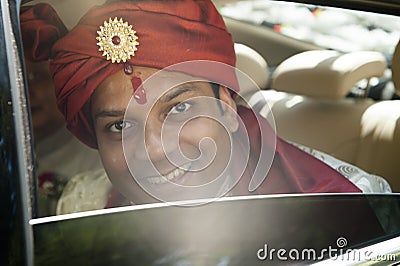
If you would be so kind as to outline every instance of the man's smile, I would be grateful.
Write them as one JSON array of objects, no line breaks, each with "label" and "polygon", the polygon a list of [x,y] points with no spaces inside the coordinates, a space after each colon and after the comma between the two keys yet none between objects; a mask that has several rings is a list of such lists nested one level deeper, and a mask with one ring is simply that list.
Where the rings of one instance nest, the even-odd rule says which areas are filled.
[{"label": "man's smile", "polygon": [[139,178],[142,180],[145,180],[151,184],[164,184],[168,182],[172,182],[174,183],[180,178],[188,172],[189,172],[192,164],[192,162],[188,162],[181,166],[175,168],[169,172],[165,174],[161,174],[160,176],[151,176]]}]

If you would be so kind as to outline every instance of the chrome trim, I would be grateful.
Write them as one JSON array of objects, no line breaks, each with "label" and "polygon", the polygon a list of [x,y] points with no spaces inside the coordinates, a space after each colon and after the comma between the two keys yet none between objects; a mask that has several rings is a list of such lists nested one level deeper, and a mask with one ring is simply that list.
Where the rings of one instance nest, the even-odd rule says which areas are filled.
[{"label": "chrome trim", "polygon": [[[28,223],[32,217],[33,207],[33,195],[32,191],[33,185],[33,173],[32,154],[28,110],[21,62],[22,60],[18,51],[18,47],[14,32],[15,30],[19,33],[19,29],[14,29],[13,26],[9,1],[5,0],[0,0],[4,27],[4,36],[8,36],[5,40],[5,48],[7,52],[11,95],[13,108],[17,151],[22,151],[17,154],[17,158],[19,169],[19,177],[21,204],[23,233],[25,241],[25,251],[26,265],[33,265],[33,233],[32,226]],[[19,14],[18,10],[20,5],[20,1],[16,1],[14,6],[17,7],[16,14]]]}]

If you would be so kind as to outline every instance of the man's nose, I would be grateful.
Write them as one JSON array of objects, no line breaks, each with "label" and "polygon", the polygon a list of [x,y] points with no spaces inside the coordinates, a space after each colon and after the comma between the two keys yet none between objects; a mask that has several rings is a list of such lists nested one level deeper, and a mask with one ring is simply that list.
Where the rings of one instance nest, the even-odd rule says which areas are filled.
[{"label": "man's nose", "polygon": [[146,160],[150,159],[153,162],[159,161],[165,159],[168,154],[172,153],[175,149],[174,145],[168,145],[164,142],[168,141],[172,141],[173,136],[169,136],[172,132],[167,130],[163,130],[162,126],[162,122],[148,120],[144,129],[144,143],[141,144],[142,152],[137,153],[137,158],[142,160]]}]

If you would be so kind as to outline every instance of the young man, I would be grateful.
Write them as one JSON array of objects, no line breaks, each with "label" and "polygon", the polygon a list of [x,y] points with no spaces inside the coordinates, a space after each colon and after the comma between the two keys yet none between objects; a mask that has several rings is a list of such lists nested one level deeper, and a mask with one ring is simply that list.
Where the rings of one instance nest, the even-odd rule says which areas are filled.
[{"label": "young man", "polygon": [[83,142],[99,151],[105,170],[112,183],[127,199],[136,204],[163,201],[252,194],[336,192],[362,192],[341,174],[319,160],[277,137],[268,121],[246,108],[236,106],[234,99],[239,92],[235,68],[235,56],[232,38],[225,26],[222,18],[210,1],[188,1],[110,1],[103,5],[92,8],[66,36],[55,44],[53,51],[55,57],[51,65],[56,88],[57,102],[66,119],[68,128]]}]

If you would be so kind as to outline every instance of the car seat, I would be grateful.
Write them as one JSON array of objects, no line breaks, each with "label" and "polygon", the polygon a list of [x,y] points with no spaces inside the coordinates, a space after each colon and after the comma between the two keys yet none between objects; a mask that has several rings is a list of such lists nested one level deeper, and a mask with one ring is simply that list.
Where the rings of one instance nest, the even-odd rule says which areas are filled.
[{"label": "car seat", "polygon": [[[400,154],[400,100],[374,101],[368,98],[347,98],[346,96],[359,80],[382,76],[387,67],[385,58],[378,52],[356,52],[344,54],[326,50],[315,50],[297,54],[283,61],[277,68],[272,77],[271,90],[264,90],[258,93],[248,96],[248,103],[264,116],[273,114],[278,135],[284,139],[322,151],[342,160],[359,167],[366,171],[386,178],[392,187],[393,191],[400,191],[400,168],[396,164]],[[394,67],[400,60],[393,57]],[[394,78],[400,75],[400,70],[393,74]],[[400,86],[400,78],[398,78],[397,90]]]}]

